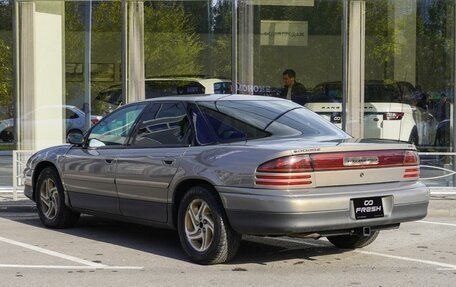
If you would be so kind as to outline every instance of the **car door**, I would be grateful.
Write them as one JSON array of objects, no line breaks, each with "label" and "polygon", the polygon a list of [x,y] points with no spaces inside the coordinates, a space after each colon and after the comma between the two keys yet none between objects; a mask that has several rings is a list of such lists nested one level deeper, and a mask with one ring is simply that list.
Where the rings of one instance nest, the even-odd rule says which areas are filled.
[{"label": "car door", "polygon": [[87,137],[86,144],[81,147],[73,147],[65,156],[63,160],[63,180],[72,206],[78,208],[112,214],[120,214],[119,208],[117,192],[115,184],[116,160],[121,151],[125,146],[134,124],[143,110],[148,104],[142,103],[140,104],[128,105],[114,112],[106,117],[95,126],[90,132]]},{"label": "car door", "polygon": [[161,222],[167,222],[167,206],[168,188],[179,167],[181,158],[192,142],[192,133],[189,119],[184,105],[180,102],[160,102],[152,105],[143,115],[139,122],[127,148],[122,150],[117,160],[116,182],[118,193],[121,213],[126,216]]}]

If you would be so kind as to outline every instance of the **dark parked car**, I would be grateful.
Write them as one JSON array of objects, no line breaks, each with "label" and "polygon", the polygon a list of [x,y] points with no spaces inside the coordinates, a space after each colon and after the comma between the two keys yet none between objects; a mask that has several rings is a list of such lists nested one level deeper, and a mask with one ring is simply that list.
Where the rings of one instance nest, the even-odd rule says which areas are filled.
[{"label": "dark parked car", "polygon": [[[145,98],[148,99],[167,96],[203,94],[226,94],[231,93],[231,82],[227,80],[207,77],[183,77],[165,77],[146,79],[145,82]],[[106,89],[99,92],[99,93],[92,103],[93,110],[93,114],[102,115],[111,112],[123,104],[122,101],[122,89],[121,85],[115,85]]]},{"label": "dark parked car", "polygon": [[429,189],[419,181],[419,159],[414,146],[409,144],[365,141],[354,139],[318,115],[291,101],[269,97],[234,95],[202,95],[198,96],[165,97],[125,105],[105,117],[84,136],[72,133],[68,138],[72,144],[53,147],[38,152],[29,159],[25,173],[25,194],[36,202],[41,221],[49,228],[63,228],[75,225],[81,212],[139,223],[177,229],[183,249],[195,261],[202,264],[223,263],[234,257],[239,246],[242,234],[265,235],[285,235],[318,238],[323,235],[336,246],[344,248],[358,248],[370,244],[382,229],[397,228],[401,222],[417,220],[426,216],[429,197]]}]

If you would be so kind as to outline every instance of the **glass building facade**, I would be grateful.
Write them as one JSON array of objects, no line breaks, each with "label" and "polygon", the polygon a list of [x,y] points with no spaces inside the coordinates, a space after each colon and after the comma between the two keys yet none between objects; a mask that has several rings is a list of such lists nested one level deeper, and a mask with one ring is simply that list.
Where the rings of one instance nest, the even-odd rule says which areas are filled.
[{"label": "glass building facade", "polygon": [[[107,113],[125,103],[165,95],[201,93],[241,93],[287,98],[309,108],[357,138],[384,139],[414,143],[420,152],[422,163],[421,177],[429,186],[455,188],[454,172],[456,160],[454,130],[456,43],[456,2],[447,0],[257,0],[85,1],[0,0],[0,189],[7,189],[20,180],[20,171],[25,155],[42,148],[63,143],[70,132],[83,133]],[[290,77],[300,84],[288,89],[283,86]]]}]

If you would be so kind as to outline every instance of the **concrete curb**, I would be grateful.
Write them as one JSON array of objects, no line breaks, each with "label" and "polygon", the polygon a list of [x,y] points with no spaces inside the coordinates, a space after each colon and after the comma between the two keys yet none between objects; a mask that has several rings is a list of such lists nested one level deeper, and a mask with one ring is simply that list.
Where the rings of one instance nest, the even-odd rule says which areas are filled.
[{"label": "concrete curb", "polygon": [[22,198],[16,201],[11,200],[7,200],[6,201],[4,197],[0,199],[0,209],[0,213],[3,212],[34,212],[36,211],[36,207],[35,202],[29,199],[22,199]]},{"label": "concrete curb", "polygon": [[30,212],[35,213],[37,210],[35,205],[20,205],[12,206],[0,205],[0,216],[2,212],[3,213],[10,213],[15,212],[13,213],[23,212],[28,213]]}]

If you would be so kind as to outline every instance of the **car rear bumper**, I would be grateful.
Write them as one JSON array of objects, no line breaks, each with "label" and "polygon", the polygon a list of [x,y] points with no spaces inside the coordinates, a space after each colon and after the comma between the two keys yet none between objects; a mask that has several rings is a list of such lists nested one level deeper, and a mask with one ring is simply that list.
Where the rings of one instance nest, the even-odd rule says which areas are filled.
[{"label": "car rear bumper", "polygon": [[[401,182],[394,183],[321,188],[304,190],[286,191],[281,191],[265,189],[250,189],[227,187],[217,187],[225,207],[230,224],[238,232],[242,234],[271,235],[310,233],[329,234],[337,231],[342,233],[365,227],[370,227],[374,230],[391,227],[403,222],[418,220],[426,217],[429,200],[429,190],[424,184],[417,182]],[[384,217],[368,219],[356,220],[352,198],[382,197]]]}]

